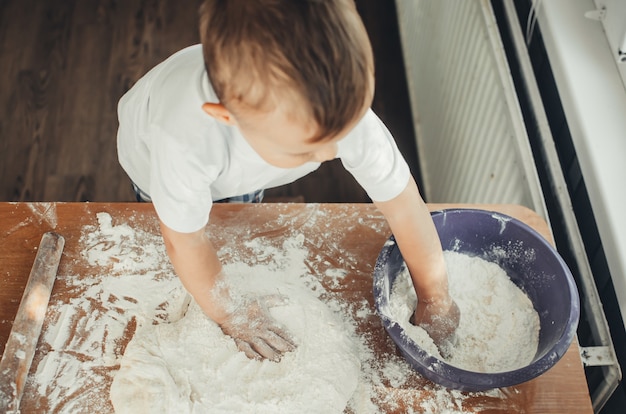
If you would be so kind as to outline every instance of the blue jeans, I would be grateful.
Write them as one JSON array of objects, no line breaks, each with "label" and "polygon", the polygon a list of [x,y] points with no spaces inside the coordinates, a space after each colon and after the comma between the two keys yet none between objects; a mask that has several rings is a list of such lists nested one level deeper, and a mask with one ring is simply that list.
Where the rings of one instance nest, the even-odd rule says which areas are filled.
[{"label": "blue jeans", "polygon": [[[254,192],[238,196],[231,197],[219,200],[215,200],[214,203],[258,203],[262,202],[264,195],[264,190],[262,189]],[[150,196],[142,190],[134,183],[131,183],[136,196],[136,200],[139,202],[150,202],[152,201]]]}]

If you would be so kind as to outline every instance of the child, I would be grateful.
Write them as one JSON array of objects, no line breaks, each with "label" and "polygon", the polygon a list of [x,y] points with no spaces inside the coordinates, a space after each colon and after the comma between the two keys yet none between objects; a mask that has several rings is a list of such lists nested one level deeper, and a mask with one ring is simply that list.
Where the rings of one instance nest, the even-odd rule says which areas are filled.
[{"label": "child", "polygon": [[442,343],[458,326],[459,310],[448,294],[447,276],[440,244],[432,220],[406,164],[387,129],[369,108],[374,94],[373,56],[367,35],[352,0],[206,0],[200,10],[201,43],[178,52],[150,71],[119,101],[118,153],[121,164],[132,180],[139,197],[153,202],[170,259],[180,280],[206,314],[216,322],[249,357],[276,360],[295,347],[289,336],[266,311],[281,298],[267,297],[243,300],[230,291],[217,254],[205,230],[213,202],[289,183],[317,169],[321,162],[338,158],[365,190],[385,217],[406,260],[419,300],[413,321],[426,329],[437,343]]}]

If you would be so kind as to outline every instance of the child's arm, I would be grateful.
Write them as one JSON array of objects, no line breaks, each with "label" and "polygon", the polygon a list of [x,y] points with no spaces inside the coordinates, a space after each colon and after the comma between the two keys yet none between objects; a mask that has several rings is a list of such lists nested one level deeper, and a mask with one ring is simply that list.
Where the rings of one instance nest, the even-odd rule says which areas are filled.
[{"label": "child's arm", "polygon": [[239,349],[251,358],[265,358],[276,361],[282,354],[295,348],[287,333],[282,330],[269,314],[267,308],[275,304],[276,298],[260,298],[239,303],[231,298],[216,251],[206,234],[204,228],[193,233],[178,233],[160,222],[161,229],[168,255],[181,282],[207,316],[217,323],[227,335],[233,337]]},{"label": "child's arm", "polygon": [[411,178],[406,188],[394,199],[384,202],[374,203],[386,218],[411,275],[415,290],[418,297],[418,304],[412,322],[424,328],[439,346],[453,334],[458,325],[460,315],[456,304],[448,293],[448,278],[440,242],[430,214],[418,191],[415,181]]}]

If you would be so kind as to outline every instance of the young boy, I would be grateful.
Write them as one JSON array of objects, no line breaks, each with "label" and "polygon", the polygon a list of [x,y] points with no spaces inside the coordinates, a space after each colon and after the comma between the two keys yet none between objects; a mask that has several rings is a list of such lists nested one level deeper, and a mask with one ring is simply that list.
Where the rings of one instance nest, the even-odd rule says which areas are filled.
[{"label": "young boy", "polygon": [[120,162],[132,180],[139,197],[153,202],[170,259],[180,280],[206,314],[216,322],[249,357],[276,360],[295,347],[288,334],[272,319],[267,310],[277,298],[240,299],[228,289],[228,280],[205,229],[213,201],[256,193],[260,190],[289,183],[317,169],[321,162],[338,158],[366,191],[385,217],[406,260],[419,300],[413,321],[426,329],[437,343],[442,343],[458,326],[459,310],[448,294],[447,276],[440,244],[433,222],[406,164],[387,129],[369,108],[374,94],[373,56],[367,35],[352,0],[206,0],[200,10],[200,32],[202,44],[178,52],[150,71],[119,101],[118,149]]}]

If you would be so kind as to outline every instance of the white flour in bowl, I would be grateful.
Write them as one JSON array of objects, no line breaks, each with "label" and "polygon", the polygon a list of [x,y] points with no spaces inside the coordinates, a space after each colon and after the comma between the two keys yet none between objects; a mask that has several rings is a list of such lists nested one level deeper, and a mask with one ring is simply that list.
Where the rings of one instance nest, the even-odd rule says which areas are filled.
[{"label": "white flour in bowl", "polygon": [[481,259],[456,252],[446,251],[444,255],[448,271],[450,294],[457,303],[461,312],[460,323],[452,343],[446,350],[449,354],[444,360],[430,337],[422,328],[412,325],[409,321],[417,301],[408,271],[403,271],[394,282],[390,300],[390,316],[402,326],[408,336],[428,353],[457,367],[476,372],[491,373],[508,371],[523,367],[532,362],[537,350],[540,325],[539,317],[527,295],[512,282],[503,269],[496,264]]}]

